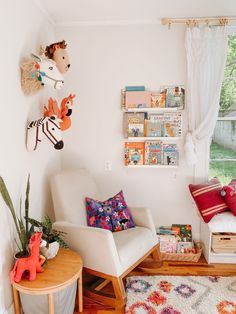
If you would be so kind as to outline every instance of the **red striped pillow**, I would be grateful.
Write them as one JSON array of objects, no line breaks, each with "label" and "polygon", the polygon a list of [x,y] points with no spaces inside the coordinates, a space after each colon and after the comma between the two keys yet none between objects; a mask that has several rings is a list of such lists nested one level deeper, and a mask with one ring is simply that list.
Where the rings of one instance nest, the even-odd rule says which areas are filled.
[{"label": "red striped pillow", "polygon": [[218,179],[219,178],[212,178],[208,183],[195,185],[191,184],[189,185],[189,189],[195,202],[202,217],[205,222],[207,223],[217,214],[224,211],[228,210],[228,207],[220,193],[222,189],[222,187]]}]

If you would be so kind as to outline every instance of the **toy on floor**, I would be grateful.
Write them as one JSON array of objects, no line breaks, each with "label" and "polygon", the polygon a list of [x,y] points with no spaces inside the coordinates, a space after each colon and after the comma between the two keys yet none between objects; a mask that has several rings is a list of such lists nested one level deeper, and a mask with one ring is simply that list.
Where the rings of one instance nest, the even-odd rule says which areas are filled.
[{"label": "toy on floor", "polygon": [[60,119],[63,121],[59,123],[62,131],[63,131],[67,129],[71,126],[71,119],[70,117],[72,113],[72,107],[74,102],[73,99],[77,96],[74,94],[70,94],[69,96],[62,99],[60,109],[56,100],[52,98],[49,98],[48,103],[48,107],[44,106],[44,117],[49,117],[53,115],[55,115]]},{"label": "toy on floor", "polygon": [[47,58],[52,59],[55,61],[58,69],[62,74],[66,72],[70,68],[70,64],[69,59],[66,48],[68,46],[67,45],[64,39],[63,41],[55,43],[54,43],[46,47],[44,53]]},{"label": "toy on floor", "polygon": [[14,282],[18,282],[22,279],[23,273],[27,271],[27,275],[29,280],[35,280],[36,278],[36,272],[40,273],[44,271],[42,267],[41,266],[45,260],[45,259],[40,258],[39,251],[40,242],[42,237],[42,234],[43,233],[39,232],[32,235],[29,242],[29,248],[30,254],[28,257],[24,257],[17,259],[13,268],[10,274],[10,278],[12,283]]},{"label": "toy on floor", "polygon": [[54,61],[31,53],[31,57],[23,59],[20,66],[21,68],[21,84],[23,92],[27,95],[34,94],[40,90],[44,85],[48,85],[55,88],[55,89],[59,89],[63,86],[64,80],[62,75],[59,71]]},{"label": "toy on floor", "polygon": [[55,149],[60,150],[64,147],[64,144],[61,138],[61,129],[60,124],[61,120],[54,116],[50,116],[52,117],[46,117],[36,120],[33,121],[28,124],[27,131],[27,150],[30,151],[36,150],[37,147],[40,142],[45,138],[49,140],[53,145]]}]

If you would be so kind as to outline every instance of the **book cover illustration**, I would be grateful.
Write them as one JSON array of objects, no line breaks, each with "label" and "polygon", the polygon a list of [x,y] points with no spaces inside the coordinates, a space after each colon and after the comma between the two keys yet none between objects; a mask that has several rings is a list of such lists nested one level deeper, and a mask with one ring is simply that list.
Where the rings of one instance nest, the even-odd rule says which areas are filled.
[{"label": "book cover illustration", "polygon": [[177,238],[173,235],[159,235],[160,250],[161,252],[170,253],[176,253],[177,247]]},{"label": "book cover illustration", "polygon": [[127,112],[129,113],[124,113],[124,120],[123,118],[124,123],[123,127],[124,135],[125,138],[130,137],[143,137],[144,135],[144,129],[146,113],[137,113]]},{"label": "book cover illustration", "polygon": [[188,242],[192,243],[192,229],[191,225],[187,224],[172,224],[171,229],[172,230],[176,232],[180,237],[181,238],[181,242]]},{"label": "book cover illustration", "polygon": [[149,114],[148,117],[146,124],[146,136],[149,137],[162,137],[163,131],[163,113],[159,114]]},{"label": "book cover illustration", "polygon": [[179,157],[178,149],[176,144],[169,144],[165,143],[164,145],[163,143],[163,164],[166,165],[171,165],[173,166],[178,165]]},{"label": "book cover illustration", "polygon": [[182,114],[179,112],[173,112],[169,113],[164,113],[163,118],[163,137],[180,137],[182,132]]},{"label": "book cover illustration", "polygon": [[125,97],[125,103],[126,109],[133,108],[150,108],[151,106],[151,92],[145,91],[127,91]]},{"label": "book cover illustration", "polygon": [[182,109],[184,108],[185,100],[185,90],[183,86],[165,86],[161,87],[161,92],[164,92],[166,95],[166,99],[165,106],[168,108],[177,108]]},{"label": "book cover illustration", "polygon": [[162,163],[162,142],[160,141],[146,141],[145,144],[145,164],[148,165],[161,165]]},{"label": "book cover illustration", "polygon": [[177,245],[177,253],[194,253],[195,255],[196,251],[194,248],[194,246],[193,242],[178,242]]},{"label": "book cover illustration", "polygon": [[144,148],[145,150],[144,142],[126,142],[125,145],[125,164],[126,166],[131,165],[143,165],[144,163]]},{"label": "book cover illustration", "polygon": [[151,107],[154,108],[165,108],[166,96],[167,95],[163,92],[164,93],[152,93],[151,96]]}]

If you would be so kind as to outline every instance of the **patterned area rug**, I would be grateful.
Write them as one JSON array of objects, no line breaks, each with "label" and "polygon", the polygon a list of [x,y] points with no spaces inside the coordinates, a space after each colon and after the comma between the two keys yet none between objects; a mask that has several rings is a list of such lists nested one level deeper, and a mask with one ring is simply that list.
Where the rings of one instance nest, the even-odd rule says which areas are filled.
[{"label": "patterned area rug", "polygon": [[136,276],[127,278],[127,282],[126,286],[127,296],[126,314],[236,314],[236,277],[220,277],[186,276]]}]

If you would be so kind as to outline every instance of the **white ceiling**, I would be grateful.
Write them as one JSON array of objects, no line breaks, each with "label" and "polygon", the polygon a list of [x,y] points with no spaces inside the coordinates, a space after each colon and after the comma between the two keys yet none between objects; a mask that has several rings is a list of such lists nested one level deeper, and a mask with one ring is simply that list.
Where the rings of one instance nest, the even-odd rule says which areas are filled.
[{"label": "white ceiling", "polygon": [[93,22],[130,21],[156,21],[164,17],[200,17],[223,16],[236,16],[236,0],[68,0],[64,1],[60,0],[35,0],[44,12],[45,11],[52,21],[56,24],[70,24],[84,22]]}]

